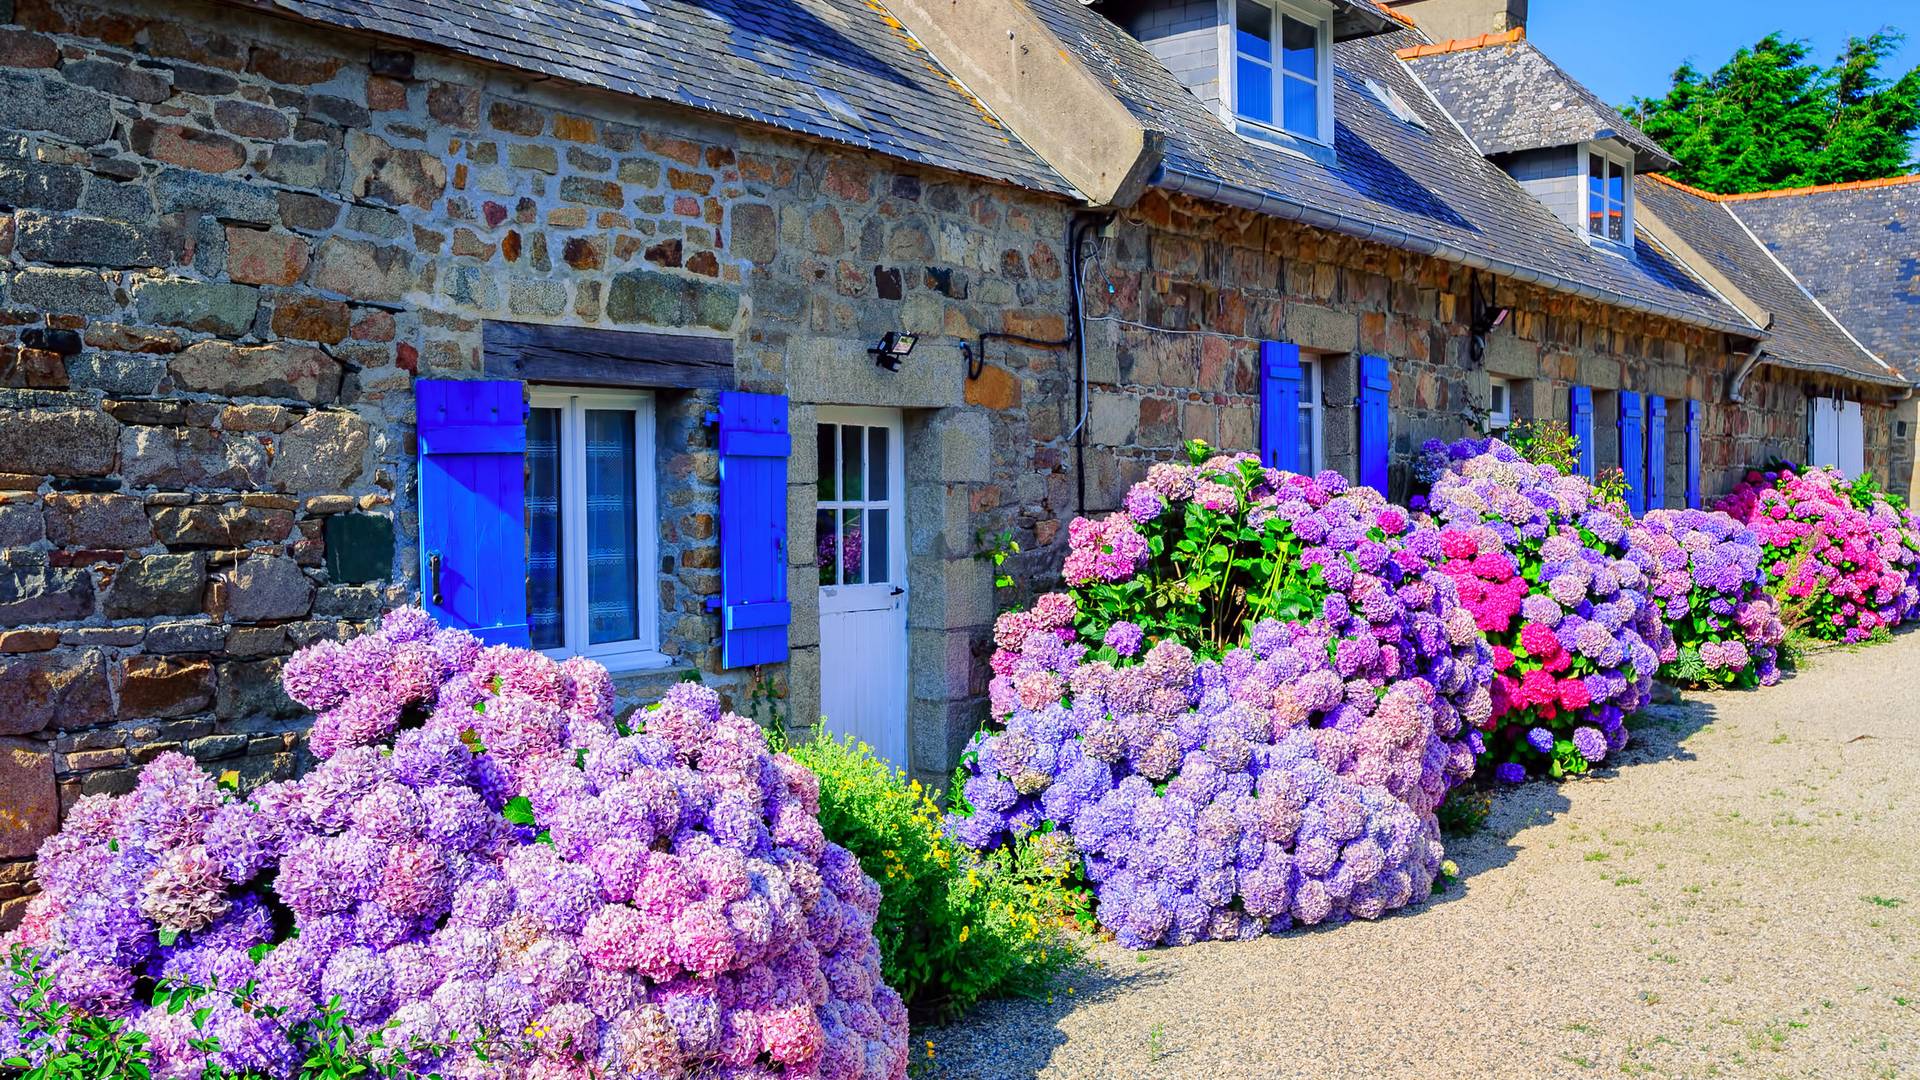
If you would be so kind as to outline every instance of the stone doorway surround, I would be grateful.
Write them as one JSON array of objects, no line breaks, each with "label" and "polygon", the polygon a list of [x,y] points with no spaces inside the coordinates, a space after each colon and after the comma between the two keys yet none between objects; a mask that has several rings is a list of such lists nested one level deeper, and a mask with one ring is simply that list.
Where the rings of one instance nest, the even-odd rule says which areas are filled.
[{"label": "stone doorway surround", "polygon": [[[926,783],[944,785],[967,741],[984,717],[984,657],[975,656],[975,642],[985,640],[995,614],[990,564],[976,557],[975,520],[969,508],[970,486],[994,480],[987,410],[966,402],[964,366],[956,342],[928,336],[897,373],[877,368],[866,352],[872,340],[816,337],[795,341],[786,361],[791,431],[813,432],[821,405],[871,406],[902,409],[904,433],[907,571],[911,601],[908,611],[908,721],[910,774]],[[788,718],[797,735],[810,729],[819,717],[820,687],[819,621],[815,523],[818,469],[816,446],[811,438],[796,438],[789,468],[789,593],[794,607],[790,641]]]}]

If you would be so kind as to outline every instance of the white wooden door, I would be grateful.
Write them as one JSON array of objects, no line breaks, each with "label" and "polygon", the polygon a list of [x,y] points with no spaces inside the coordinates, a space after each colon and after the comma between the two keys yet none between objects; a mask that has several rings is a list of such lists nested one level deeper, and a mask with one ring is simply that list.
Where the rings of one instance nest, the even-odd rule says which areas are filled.
[{"label": "white wooden door", "polygon": [[903,769],[909,766],[907,723],[907,592],[902,427],[898,410],[825,406],[819,410],[816,557],[820,586],[821,709],[827,728],[838,735],[852,735],[869,744],[878,756]]}]

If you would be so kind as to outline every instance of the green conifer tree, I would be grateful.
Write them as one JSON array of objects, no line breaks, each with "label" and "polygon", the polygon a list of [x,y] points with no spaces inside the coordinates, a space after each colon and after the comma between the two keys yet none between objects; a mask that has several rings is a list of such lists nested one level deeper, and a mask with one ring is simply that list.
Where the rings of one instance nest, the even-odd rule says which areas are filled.
[{"label": "green conifer tree", "polygon": [[1707,76],[1688,63],[1675,70],[1668,94],[1655,98],[1635,98],[1620,111],[1667,149],[1679,162],[1671,175],[1684,183],[1727,194],[1898,176],[1914,168],[1911,139],[1920,127],[1920,67],[1892,80],[1881,69],[1905,39],[1889,28],[1864,38],[1852,37],[1831,68],[1811,61],[1808,43],[1770,34]]}]

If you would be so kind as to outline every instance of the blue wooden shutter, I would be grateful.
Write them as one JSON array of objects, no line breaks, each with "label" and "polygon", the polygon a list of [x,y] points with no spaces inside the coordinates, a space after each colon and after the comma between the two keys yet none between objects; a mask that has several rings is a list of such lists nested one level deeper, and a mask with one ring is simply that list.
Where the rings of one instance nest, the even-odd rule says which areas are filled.
[{"label": "blue wooden shutter", "polygon": [[419,485],[418,499],[423,608],[443,625],[467,629],[488,643],[528,646],[526,579],[525,484],[526,409],[521,381],[417,380],[416,384]]},{"label": "blue wooden shutter", "polygon": [[1265,466],[1297,472],[1303,466],[1299,460],[1301,379],[1300,350],[1297,345],[1275,342],[1262,342],[1260,352],[1261,391],[1260,456]]},{"label": "blue wooden shutter", "polygon": [[1647,399],[1647,431],[1646,490],[1645,501],[1647,509],[1659,509],[1665,506],[1665,477],[1667,460],[1666,439],[1666,405],[1664,397],[1650,394]]},{"label": "blue wooden shutter", "polygon": [[1622,390],[1619,395],[1619,415],[1618,419],[1620,464],[1625,480],[1625,498],[1630,512],[1637,516],[1645,510],[1644,444],[1642,400],[1637,392]]},{"label": "blue wooden shutter", "polygon": [[1701,402],[1689,399],[1686,403],[1686,506],[1697,509],[1702,506],[1701,474],[1701,428],[1704,420]]},{"label": "blue wooden shutter", "polygon": [[1386,358],[1375,356],[1362,356],[1360,360],[1360,385],[1358,434],[1359,482],[1384,494],[1388,492],[1390,423],[1389,418],[1391,382]]},{"label": "blue wooden shutter", "polygon": [[1570,400],[1571,404],[1569,430],[1577,442],[1577,469],[1579,474],[1591,479],[1595,476],[1595,461],[1593,405],[1591,388],[1580,385],[1571,387]]},{"label": "blue wooden shutter", "polygon": [[732,668],[787,660],[791,610],[787,588],[787,479],[791,442],[786,396],[727,391],[719,394],[718,428],[722,594],[718,604],[722,620],[722,666]]}]

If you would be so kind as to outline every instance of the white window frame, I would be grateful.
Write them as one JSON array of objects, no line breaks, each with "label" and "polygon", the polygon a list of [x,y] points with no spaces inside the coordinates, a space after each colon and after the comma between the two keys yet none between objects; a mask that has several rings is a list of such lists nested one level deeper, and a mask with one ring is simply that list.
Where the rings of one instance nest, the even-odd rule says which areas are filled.
[{"label": "white window frame", "polygon": [[[1635,237],[1634,160],[1632,156],[1599,143],[1588,142],[1580,145],[1579,219],[1583,223],[1581,233],[1593,245],[1624,251],[1633,249]],[[1620,168],[1623,181],[1623,201],[1622,205],[1623,239],[1615,240],[1605,234],[1603,220],[1602,231],[1594,232],[1591,204],[1592,159],[1597,156],[1609,166]],[[1602,196],[1609,210],[1614,204],[1612,199]]]},{"label": "white window frame", "polygon": [[[1274,63],[1253,59],[1273,70],[1272,122],[1249,117],[1239,112],[1238,70],[1241,53],[1237,46],[1239,0],[1219,0],[1223,38],[1221,49],[1222,63],[1223,109],[1239,123],[1287,137],[1331,148],[1334,142],[1332,38],[1332,10],[1289,0],[1245,0],[1272,13]],[[1314,27],[1317,35],[1316,54],[1317,63],[1316,98],[1318,133],[1311,135],[1284,127],[1284,80],[1299,77],[1286,72],[1280,60],[1283,15]]]},{"label": "white window frame", "polygon": [[[555,660],[580,655],[600,662],[612,672],[666,667],[671,660],[659,650],[658,511],[655,478],[655,403],[652,393],[563,387],[537,386],[530,391],[530,406],[561,411],[560,471],[562,646],[544,651]],[[639,636],[629,640],[588,644],[586,500],[584,413],[590,409],[634,412],[637,587],[635,596]]]},{"label": "white window frame", "polygon": [[[1509,428],[1512,423],[1513,401],[1513,387],[1511,381],[1502,377],[1493,376],[1489,378],[1489,391],[1487,417],[1487,429],[1490,434],[1496,434]],[[1496,408],[1496,389],[1500,392],[1497,396],[1501,399]]]},{"label": "white window frame", "polygon": [[1324,441],[1322,392],[1324,367],[1321,357],[1304,354],[1299,358],[1302,371],[1299,421],[1308,436],[1309,461],[1301,462],[1301,473],[1312,476],[1326,469]]}]

